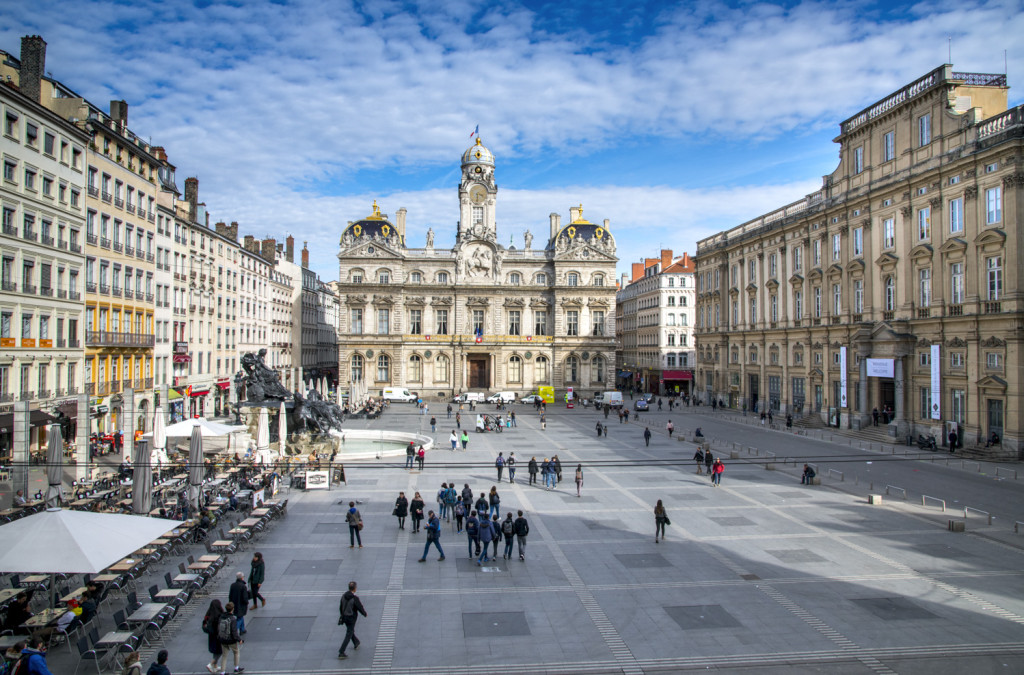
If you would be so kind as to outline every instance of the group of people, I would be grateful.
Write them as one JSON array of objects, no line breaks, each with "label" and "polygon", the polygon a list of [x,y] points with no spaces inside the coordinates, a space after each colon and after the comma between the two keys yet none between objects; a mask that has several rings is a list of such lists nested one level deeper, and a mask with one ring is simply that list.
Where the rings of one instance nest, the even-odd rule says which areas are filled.
[{"label": "group of people", "polygon": [[709,448],[706,452],[700,447],[698,447],[693,457],[696,465],[698,475],[704,474],[704,468],[711,479],[712,487],[720,487],[722,474],[724,473],[724,464],[721,459],[715,457]]},{"label": "group of people", "polygon": [[[211,673],[226,675],[228,654],[232,654],[234,673],[242,673],[245,669],[240,665],[241,657],[241,645],[245,642],[242,636],[246,635],[245,617],[250,609],[255,610],[261,606],[266,607],[266,600],[259,591],[265,580],[265,562],[262,553],[256,552],[250,562],[250,571],[247,580],[244,572],[237,572],[235,581],[229,587],[228,602],[224,605],[218,597],[212,600],[202,622],[202,629],[208,638],[208,649],[212,658],[206,668]],[[249,607],[250,599],[253,604]]]}]

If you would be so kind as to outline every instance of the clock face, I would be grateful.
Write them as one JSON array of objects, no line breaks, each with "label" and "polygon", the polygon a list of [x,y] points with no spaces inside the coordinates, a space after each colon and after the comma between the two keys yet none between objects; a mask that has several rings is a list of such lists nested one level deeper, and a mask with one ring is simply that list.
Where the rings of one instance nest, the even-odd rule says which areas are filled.
[{"label": "clock face", "polygon": [[487,191],[482,185],[474,185],[469,192],[471,201],[476,204],[481,204],[487,199]]}]

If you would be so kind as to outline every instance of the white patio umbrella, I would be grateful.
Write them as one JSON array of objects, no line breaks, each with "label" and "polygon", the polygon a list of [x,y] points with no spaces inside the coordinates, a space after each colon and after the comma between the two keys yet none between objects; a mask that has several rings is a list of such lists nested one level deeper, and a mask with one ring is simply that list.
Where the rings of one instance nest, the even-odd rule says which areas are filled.
[{"label": "white patio umbrella", "polygon": [[150,439],[140,439],[134,446],[132,492],[132,498],[133,512],[138,515],[147,515],[152,507],[152,496],[153,488],[150,445]]},{"label": "white patio umbrella", "polygon": [[328,395],[328,383],[326,377],[321,377],[321,386],[320,391],[322,398],[326,399]]},{"label": "white patio umbrella", "polygon": [[[166,427],[164,433],[167,438],[191,437],[194,428],[198,428],[203,437],[214,437],[225,436],[231,433],[241,430],[239,427],[231,426],[209,421],[204,418],[196,418],[183,421]],[[154,432],[143,434],[143,438],[152,436]]]},{"label": "white patio umbrella", "polygon": [[256,441],[257,447],[256,454],[260,463],[266,463],[269,459],[269,413],[266,407],[262,407],[259,412]]},{"label": "white patio umbrella", "polygon": [[57,508],[63,499],[63,437],[59,424],[52,424],[49,429],[47,437],[47,471],[48,485],[46,497],[47,508]]},{"label": "white patio umbrella", "polygon": [[279,446],[279,453],[280,457],[284,457],[286,453],[287,423],[287,415],[284,402],[281,401],[278,420]]},{"label": "white patio umbrella", "polygon": [[167,436],[166,432],[165,411],[161,408],[156,411],[152,434],[153,448],[153,456],[158,466],[170,463],[166,450]]},{"label": "white patio umbrella", "polygon": [[193,430],[190,440],[189,457],[189,480],[188,497],[190,502],[198,512],[205,467],[203,463],[202,432],[202,427],[196,425]]}]

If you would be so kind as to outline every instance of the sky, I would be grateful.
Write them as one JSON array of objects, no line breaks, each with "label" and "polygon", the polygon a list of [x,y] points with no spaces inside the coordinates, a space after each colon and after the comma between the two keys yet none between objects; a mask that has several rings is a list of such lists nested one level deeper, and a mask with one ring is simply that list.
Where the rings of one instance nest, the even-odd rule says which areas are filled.
[{"label": "sky", "polygon": [[0,0],[0,48],[18,55],[21,35],[41,34],[48,44],[46,71],[105,111],[111,99],[129,102],[129,126],[137,135],[166,148],[181,190],[186,176],[196,176],[212,220],[239,221],[240,233],[308,241],[311,265],[325,281],[338,278],[338,240],[347,223],[370,215],[374,199],[388,215],[407,208],[407,245],[421,248],[431,227],[437,248],[454,245],[458,211],[459,160],[478,124],[483,142],[496,156],[498,238],[521,248],[526,228],[536,236],[535,249],[548,234],[548,216],[582,203],[587,220],[608,220],[618,245],[619,271],[663,248],[694,254],[697,241],[813,193],[838,164],[838,123],[947,61],[958,71],[1009,73],[1011,106],[1023,101],[1014,85],[1024,79],[1024,14],[1020,0],[938,0],[927,3],[861,2],[660,2],[644,1],[405,2],[385,0],[258,0],[170,2],[163,0]]}]

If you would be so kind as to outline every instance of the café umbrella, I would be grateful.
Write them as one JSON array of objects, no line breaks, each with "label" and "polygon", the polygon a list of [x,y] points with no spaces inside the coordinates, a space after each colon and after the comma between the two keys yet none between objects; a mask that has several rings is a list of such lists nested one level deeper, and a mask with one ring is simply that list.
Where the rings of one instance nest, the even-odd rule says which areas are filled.
[{"label": "caf\u00e9 umbrella", "polygon": [[261,463],[265,462],[269,453],[269,413],[266,407],[261,407],[259,411],[257,434],[256,440],[257,446],[256,454],[259,462]]},{"label": "caf\u00e9 umbrella", "polygon": [[147,515],[152,507],[152,475],[150,445],[149,439],[140,439],[134,446],[132,490],[133,513],[140,515]]},{"label": "caf\u00e9 umbrella", "polygon": [[280,445],[279,453],[280,457],[284,457],[286,453],[287,423],[287,415],[284,402],[281,401],[278,420],[279,429],[278,429]]},{"label": "caf\u00e9 umbrella", "polygon": [[59,424],[52,424],[47,434],[47,471],[48,485],[46,497],[46,504],[48,508],[57,508],[63,499],[63,438]]},{"label": "caf\u00e9 umbrella", "polygon": [[202,432],[200,426],[195,426],[192,431],[189,449],[189,481],[188,496],[190,504],[198,511],[205,468],[203,462]]},{"label": "caf\u00e9 umbrella", "polygon": [[153,451],[155,457],[158,465],[169,464],[166,448],[167,439],[165,417],[165,411],[161,408],[156,411],[152,433]]},{"label": "caf\u00e9 umbrella", "polygon": [[25,517],[0,527],[4,544],[0,549],[0,569],[17,574],[50,574],[51,607],[54,603],[54,576],[58,574],[96,574],[182,524],[177,521],[128,515],[57,509],[48,510]]}]

